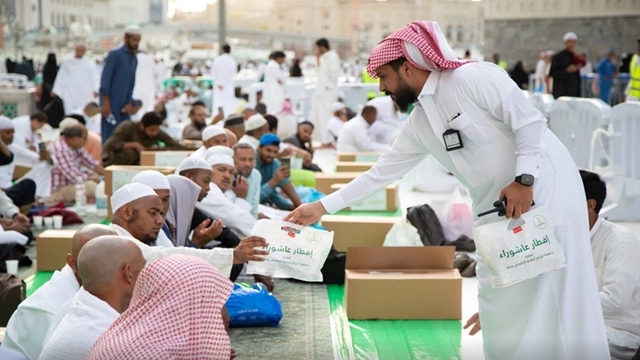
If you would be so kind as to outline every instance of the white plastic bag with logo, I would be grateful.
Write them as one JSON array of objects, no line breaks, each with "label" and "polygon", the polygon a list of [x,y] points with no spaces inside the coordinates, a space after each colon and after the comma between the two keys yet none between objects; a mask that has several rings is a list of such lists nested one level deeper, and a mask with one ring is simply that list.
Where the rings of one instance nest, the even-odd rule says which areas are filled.
[{"label": "white plastic bag with logo", "polygon": [[252,230],[252,235],[264,237],[269,245],[263,249],[270,252],[263,262],[248,261],[246,269],[247,274],[257,274],[281,278],[291,278],[311,282],[321,282],[323,278],[321,270],[332,246],[334,233],[320,230],[310,227],[305,227],[282,221],[262,219],[256,222]]},{"label": "white plastic bag with logo", "polygon": [[506,220],[478,227],[474,231],[474,239],[479,252],[491,273],[491,282],[493,287],[504,287],[550,272],[566,267],[566,263],[559,232],[547,208],[542,206],[530,210],[518,220]]}]

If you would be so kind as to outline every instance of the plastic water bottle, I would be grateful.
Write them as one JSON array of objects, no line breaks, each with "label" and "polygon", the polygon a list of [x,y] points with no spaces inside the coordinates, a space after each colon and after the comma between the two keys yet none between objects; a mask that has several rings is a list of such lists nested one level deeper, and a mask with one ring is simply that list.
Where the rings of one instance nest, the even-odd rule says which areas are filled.
[{"label": "plastic water bottle", "polygon": [[95,196],[96,198],[96,207],[98,215],[102,215],[106,216],[107,214],[107,198],[105,192],[105,182],[101,181],[96,188],[96,192]]},{"label": "plastic water bottle", "polygon": [[86,196],[85,185],[83,178],[79,177],[75,186],[75,207],[77,215],[85,215]]}]

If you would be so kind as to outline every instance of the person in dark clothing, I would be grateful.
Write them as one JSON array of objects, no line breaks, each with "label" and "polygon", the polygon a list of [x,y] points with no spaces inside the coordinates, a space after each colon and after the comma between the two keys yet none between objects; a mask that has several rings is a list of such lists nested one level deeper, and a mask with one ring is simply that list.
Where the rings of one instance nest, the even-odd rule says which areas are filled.
[{"label": "person in dark clothing", "polygon": [[28,80],[31,81],[33,80],[35,76],[34,69],[32,63],[28,61],[25,57],[23,57],[23,61],[15,65],[14,73],[19,74],[21,74],[27,76]]},{"label": "person in dark clothing", "polygon": [[[291,144],[299,148],[308,152],[312,155],[314,150],[312,145],[312,141],[311,137],[314,129],[313,123],[309,121],[303,121],[298,124],[297,128],[297,132],[295,136],[290,137],[283,140],[283,142]],[[317,165],[312,163],[311,160],[305,160],[303,164],[303,169],[312,171],[317,172],[322,172],[322,169]]]},{"label": "person in dark clothing", "polygon": [[519,87],[524,90],[528,89],[529,75],[524,68],[524,64],[522,61],[518,61],[512,71],[511,70],[510,76]]},{"label": "person in dark clothing", "polygon": [[15,70],[16,62],[12,61],[11,59],[7,58],[5,61],[6,72],[10,74],[15,72]]},{"label": "person in dark clothing", "polygon": [[301,77],[303,76],[302,71],[300,65],[300,61],[298,58],[294,58],[292,62],[292,65],[290,69],[290,77]]},{"label": "person in dark clothing", "polygon": [[555,99],[562,96],[580,97],[581,90],[580,68],[586,64],[583,57],[575,51],[577,40],[577,35],[571,32],[564,35],[564,40],[566,49],[557,53],[553,58],[550,66],[549,75],[553,80],[553,88],[552,93]]},{"label": "person in dark clothing", "polygon": [[43,71],[41,90],[41,98],[37,108],[42,109],[48,104],[51,99],[50,95],[59,69],[57,62],[55,53],[49,53],[46,62],[44,66]]},{"label": "person in dark clothing", "polygon": [[12,164],[14,159],[14,155],[8,147],[13,141],[15,131],[11,120],[3,117],[0,121],[0,185],[6,194],[17,207],[21,207],[35,202],[36,185],[34,181],[30,179],[25,179],[12,185],[11,180],[13,173],[13,168]]}]

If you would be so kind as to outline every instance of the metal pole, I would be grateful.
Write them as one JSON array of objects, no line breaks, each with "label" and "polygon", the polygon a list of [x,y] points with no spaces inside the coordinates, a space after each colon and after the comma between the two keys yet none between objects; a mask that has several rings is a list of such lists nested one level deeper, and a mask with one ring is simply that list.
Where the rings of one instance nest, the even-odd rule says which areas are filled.
[{"label": "metal pole", "polygon": [[226,36],[227,38],[226,31],[227,33],[226,24],[226,7],[225,0],[218,0],[219,6],[218,32],[219,40],[219,48],[220,54],[222,51],[222,47],[226,42]]}]

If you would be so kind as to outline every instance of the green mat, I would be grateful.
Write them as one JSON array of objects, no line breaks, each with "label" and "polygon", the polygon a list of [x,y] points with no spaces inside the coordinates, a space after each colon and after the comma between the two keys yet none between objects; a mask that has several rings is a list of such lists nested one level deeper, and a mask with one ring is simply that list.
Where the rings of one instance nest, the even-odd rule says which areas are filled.
[{"label": "green mat", "polygon": [[462,359],[460,351],[461,347],[461,335],[462,329],[460,321],[434,321],[408,320],[348,321],[343,304],[344,286],[338,285],[328,285],[327,289],[330,303],[332,334],[335,359],[395,359],[399,360],[412,359]]},{"label": "green mat", "polygon": [[43,285],[50,280],[54,272],[48,271],[38,271],[33,275],[29,276],[25,281],[27,289],[27,296],[29,296],[35,292],[39,288]]}]

